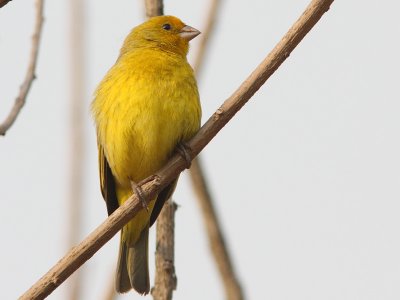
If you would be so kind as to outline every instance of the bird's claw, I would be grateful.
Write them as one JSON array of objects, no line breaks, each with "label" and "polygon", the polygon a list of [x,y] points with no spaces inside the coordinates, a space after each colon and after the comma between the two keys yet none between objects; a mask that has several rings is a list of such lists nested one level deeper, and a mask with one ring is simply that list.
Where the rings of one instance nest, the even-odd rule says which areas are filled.
[{"label": "bird's claw", "polygon": [[142,207],[149,211],[148,204],[146,200],[146,198],[143,191],[141,187],[141,183],[137,184],[135,182],[131,181],[131,186],[133,191],[137,196],[142,205]]},{"label": "bird's claw", "polygon": [[185,160],[186,164],[186,168],[189,169],[191,166],[192,157],[191,154],[192,151],[189,145],[183,142],[179,142],[177,145],[176,149],[179,155],[183,157]]},{"label": "bird's claw", "polygon": [[152,181],[158,177],[157,175],[152,175],[137,183],[132,180],[130,180],[132,190],[135,193],[142,204],[143,208],[144,208],[148,211],[149,211],[148,204],[148,202],[141,187],[145,184],[151,181]]}]

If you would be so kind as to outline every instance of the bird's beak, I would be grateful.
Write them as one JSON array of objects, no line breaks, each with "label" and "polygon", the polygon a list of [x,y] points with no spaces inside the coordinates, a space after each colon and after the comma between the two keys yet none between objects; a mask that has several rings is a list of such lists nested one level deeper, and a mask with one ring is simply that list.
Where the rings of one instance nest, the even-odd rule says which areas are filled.
[{"label": "bird's beak", "polygon": [[192,40],[194,38],[200,34],[201,32],[198,30],[190,26],[186,25],[181,29],[179,33],[180,37],[188,41]]}]

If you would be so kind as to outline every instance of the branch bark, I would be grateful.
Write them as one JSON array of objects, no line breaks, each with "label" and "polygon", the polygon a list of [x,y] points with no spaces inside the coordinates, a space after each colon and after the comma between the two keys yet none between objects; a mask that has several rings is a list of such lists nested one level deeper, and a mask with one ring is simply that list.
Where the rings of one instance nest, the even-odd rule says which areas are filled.
[{"label": "branch bark", "polygon": [[[83,192],[84,155],[85,151],[84,124],[85,110],[86,106],[85,99],[85,58],[84,54],[85,40],[85,1],[79,0],[69,0],[69,16],[70,22],[69,26],[70,66],[69,77],[70,75],[70,109],[69,113],[70,141],[70,147],[69,151],[70,157],[69,170],[68,211],[69,215],[68,238],[68,249],[78,243],[82,224]],[[68,289],[69,295],[68,299],[73,300],[77,300],[81,298],[83,273],[81,269],[70,278],[70,285]]]},{"label": "branch bark", "polygon": [[[36,7],[34,32],[32,38],[32,45],[28,67],[26,75],[24,81],[20,87],[19,93],[9,114],[4,121],[0,125],[0,135],[5,135],[8,130],[13,124],[17,118],[19,113],[24,105],[25,104],[27,95],[31,87],[32,83],[35,78],[35,72],[37,61],[39,49],[39,45],[42,29],[43,19],[44,21],[43,12],[43,4],[44,0],[36,0]],[[0,1],[0,7],[4,6],[8,1]]]},{"label": "branch bark", "polygon": [[152,295],[155,300],[172,300],[173,291],[176,289],[177,283],[177,278],[175,273],[174,258],[174,239],[175,213],[177,206],[170,198],[165,204],[157,220],[156,257],[156,271],[154,287],[151,292]]},{"label": "branch bark", "polygon": [[147,19],[155,16],[163,15],[164,14],[163,9],[164,11],[163,1],[161,0],[145,0],[145,7]]},{"label": "branch bark", "polygon": [[[191,150],[191,156],[195,157],[233,117],[248,101],[254,94],[288,57],[293,50],[329,8],[334,0],[313,0],[300,17],[271,52],[240,86],[221,106],[209,119],[188,143]],[[77,246],[72,249],[52,268],[24,294],[19,298],[24,300],[31,299],[43,299],[56,289],[57,287],[106,243],[136,214],[144,207],[136,195],[132,195],[129,199],[89,235]],[[145,199],[151,199],[163,188],[176,178],[184,169],[187,163],[180,155],[174,155],[164,167],[154,175],[150,181],[142,186]]]}]

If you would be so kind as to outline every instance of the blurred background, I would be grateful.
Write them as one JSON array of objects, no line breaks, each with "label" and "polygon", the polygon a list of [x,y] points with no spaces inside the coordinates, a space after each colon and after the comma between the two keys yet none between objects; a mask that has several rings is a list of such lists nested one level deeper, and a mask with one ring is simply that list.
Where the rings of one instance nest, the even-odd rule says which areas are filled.
[{"label": "blurred background", "polygon": [[[202,153],[206,173],[237,273],[248,299],[400,299],[400,138],[400,91],[399,87],[400,51],[399,1],[380,1],[334,1],[331,8],[272,77]],[[79,212],[82,220],[78,227],[78,242],[106,218],[106,209],[99,188],[95,132],[89,109],[94,89],[116,59],[123,40],[130,30],[145,19],[143,1],[79,1],[83,22],[78,24],[68,1],[45,1],[45,18],[35,82],[27,98],[27,102],[13,127],[0,140],[0,234],[1,238],[0,275],[2,299],[15,299],[23,293],[66,253],[70,246],[71,218],[71,198],[80,193]],[[263,59],[308,5],[308,0],[250,1],[223,1],[198,82],[202,101],[204,122]],[[223,288],[210,253],[199,209],[186,170],[173,197],[179,206],[176,216],[176,269],[179,283],[173,299],[224,299]],[[0,10],[0,122],[7,116],[24,78],[28,61],[34,22],[34,1],[11,1]],[[82,299],[103,299],[112,283],[118,248],[119,234],[83,266],[79,279]],[[165,14],[175,15],[191,26],[204,30],[209,5],[208,1],[185,1],[172,0],[164,2]],[[50,295],[48,299],[70,299],[69,280]],[[151,283],[154,278],[154,229],[150,243]],[[71,33],[74,23],[78,33],[82,34],[83,44],[74,44]],[[81,141],[72,134],[74,126],[78,124],[82,116]],[[195,59],[199,38],[192,42],[189,62]],[[84,52],[83,60],[74,60],[73,50],[81,46]],[[117,299],[151,299],[132,292]],[[83,112],[76,112],[72,102],[80,96]],[[72,168],[73,157],[79,154],[81,169]],[[74,177],[78,179],[76,190],[70,191]],[[73,76],[79,76],[80,87],[73,84]],[[81,96],[74,94],[78,88],[82,91]]]}]

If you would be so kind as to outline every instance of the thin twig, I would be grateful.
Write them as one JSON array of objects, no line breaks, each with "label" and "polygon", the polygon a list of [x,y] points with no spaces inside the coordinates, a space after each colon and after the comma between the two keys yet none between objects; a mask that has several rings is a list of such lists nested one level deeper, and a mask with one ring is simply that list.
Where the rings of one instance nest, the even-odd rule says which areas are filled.
[{"label": "thin twig", "polygon": [[[224,285],[226,299],[231,300],[240,300],[244,299],[243,291],[238,278],[235,273],[232,261],[225,240],[221,225],[219,223],[213,200],[209,190],[204,171],[202,166],[200,156],[193,160],[190,170],[190,175],[192,183],[199,205],[201,209],[210,247],[212,253],[219,272]],[[198,78],[204,62],[204,59],[208,44],[213,32],[216,18],[221,1],[217,0],[212,0],[205,29],[202,34],[201,42],[194,65],[194,69]]]},{"label": "thin twig", "polygon": [[[69,5],[70,33],[69,31],[70,47],[70,96],[70,119],[69,123],[70,131],[70,146],[69,181],[68,210],[69,215],[68,250],[79,242],[82,224],[83,192],[83,183],[85,143],[84,133],[85,101],[85,59],[84,55],[85,37],[85,1],[79,0],[70,0]],[[82,288],[81,284],[83,274],[82,269],[70,278],[69,295],[69,300],[77,300],[81,298]]]},{"label": "thin twig", "polygon": [[151,292],[152,295],[155,300],[171,300],[173,292],[176,288],[177,284],[177,280],[175,272],[174,259],[174,240],[175,212],[178,206],[170,198],[165,204],[157,220],[156,256],[156,271],[154,287]]},{"label": "thin twig", "polygon": [[232,261],[225,240],[214,206],[213,201],[209,192],[201,166],[198,156],[192,163],[190,173],[195,192],[197,196],[198,202],[202,212],[204,224],[206,228],[209,244],[212,253],[219,272],[224,285],[225,293],[225,299],[230,300],[240,300],[245,298],[239,281],[235,273]]},{"label": "thin twig", "polygon": [[[191,151],[191,157],[195,157],[233,117],[248,101],[255,93],[289,56],[293,50],[329,8],[334,0],[313,0],[300,17],[270,53],[239,87],[206,122],[199,131],[187,144]],[[78,245],[69,252],[38,281],[19,298],[24,300],[31,299],[43,299],[51,293],[77,269],[92,256],[106,243],[131,219],[143,208],[143,204],[134,194],[120,207]],[[184,158],[176,153],[168,162],[150,181],[143,185],[143,195],[145,199],[153,199],[157,193],[175,179],[184,169],[187,163]]]},{"label": "thin twig", "polygon": [[1,8],[7,4],[7,3],[11,1],[12,0],[0,0],[0,8]]},{"label": "thin twig", "polygon": [[164,9],[162,0],[145,0],[145,7],[147,19],[155,16],[163,15],[164,13],[163,11]]},{"label": "thin twig", "polygon": [[204,59],[209,42],[212,37],[214,30],[215,26],[215,21],[219,11],[219,7],[221,6],[221,0],[211,0],[210,9],[209,7],[208,15],[205,28],[200,36],[200,41],[196,58],[194,62],[193,67],[198,78],[201,70],[201,69],[204,64]]},{"label": "thin twig", "polygon": [[[9,114],[4,121],[0,125],[0,135],[5,135],[8,129],[12,126],[25,103],[27,95],[30,89],[32,83],[35,78],[35,72],[37,61],[39,49],[39,43],[41,35],[42,29],[42,25],[44,20],[43,13],[43,6],[44,0],[36,0],[36,7],[34,32],[32,38],[32,46],[30,55],[30,59],[26,75],[24,81],[20,87],[20,91]],[[4,2],[0,2],[0,7],[8,3],[3,1]]]}]

